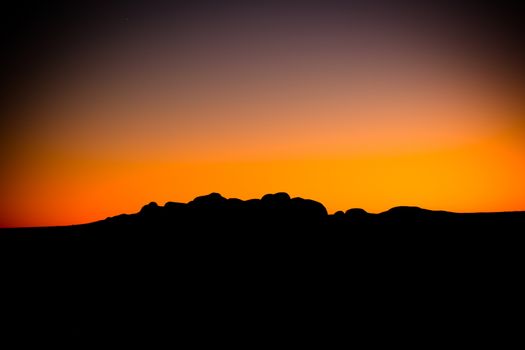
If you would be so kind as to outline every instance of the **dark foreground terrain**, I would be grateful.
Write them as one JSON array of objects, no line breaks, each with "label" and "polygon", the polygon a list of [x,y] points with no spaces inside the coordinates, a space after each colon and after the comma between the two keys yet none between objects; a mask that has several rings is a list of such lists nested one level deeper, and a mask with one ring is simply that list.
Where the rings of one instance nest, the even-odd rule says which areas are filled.
[{"label": "dark foreground terrain", "polygon": [[118,341],[126,340],[150,342],[167,338],[176,343],[189,337],[197,347],[201,342],[275,345],[278,338],[284,337],[293,344],[300,339],[326,346],[338,334],[353,334],[369,341],[404,338],[415,340],[416,335],[434,339],[459,332],[465,335],[470,327],[504,326],[510,331],[517,323],[506,323],[508,311],[516,313],[522,308],[523,248],[522,237],[525,230],[525,212],[463,214],[431,211],[413,207],[398,207],[379,214],[370,214],[357,208],[329,216],[321,203],[277,193],[258,200],[225,199],[217,193],[199,197],[189,203],[148,204],[135,214],[125,214],[89,224],[63,227],[0,230],[2,264],[4,333],[21,334],[18,339],[75,337],[75,342],[86,342],[106,336]]}]

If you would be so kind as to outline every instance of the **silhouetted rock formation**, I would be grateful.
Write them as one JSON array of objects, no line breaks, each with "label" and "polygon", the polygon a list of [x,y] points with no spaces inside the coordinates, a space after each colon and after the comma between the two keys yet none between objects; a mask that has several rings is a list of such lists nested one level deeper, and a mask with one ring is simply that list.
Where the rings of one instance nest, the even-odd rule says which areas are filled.
[{"label": "silhouetted rock formation", "polygon": [[320,203],[310,200],[299,198],[292,198],[286,193],[267,194],[260,199],[255,199],[244,201],[235,198],[227,199],[216,193],[198,197],[186,204],[169,202],[162,207],[153,202],[145,206],[136,214],[108,218],[104,221],[82,226],[87,229],[92,228],[101,232],[106,230],[117,231],[120,227],[124,227],[128,230],[157,232],[159,231],[176,233],[197,232],[235,233],[266,232],[270,234],[285,231],[291,234],[315,230],[321,230],[327,221],[328,214],[325,207]]},{"label": "silhouetted rock formation", "polygon": [[[281,233],[292,235],[309,233],[322,234],[340,232],[349,235],[358,232],[365,232],[373,230],[396,233],[417,232],[426,233],[438,231],[445,233],[455,230],[498,230],[518,232],[525,227],[525,212],[482,213],[462,214],[440,211],[434,211],[408,206],[395,207],[381,214],[371,214],[360,208],[349,209],[345,212],[339,211],[329,216],[326,209],[321,203],[312,200],[300,198],[292,198],[286,193],[265,194],[261,199],[242,200],[234,198],[225,198],[217,192],[197,197],[188,203],[167,202],[163,207],[154,202],[145,205],[137,214],[123,214],[89,224],[64,227],[2,230],[10,235],[0,235],[3,238],[23,237],[41,239],[48,233],[61,232],[76,237],[83,236],[87,239],[104,236],[109,239],[112,235],[122,236],[127,233],[139,233],[147,231],[152,235],[159,232],[168,234],[208,233],[213,232],[218,235],[232,233],[263,233],[270,235]],[[54,239],[60,239],[61,235],[52,235]]]},{"label": "silhouetted rock formation", "polygon": [[150,202],[150,203],[146,205],[140,210],[139,214],[145,215],[149,215],[154,213],[157,211],[158,211],[159,206],[158,205],[156,202]]},{"label": "silhouetted rock formation", "polygon": [[364,217],[368,215],[368,214],[364,209],[358,208],[353,208],[346,211],[345,214],[346,215],[350,217]]},{"label": "silhouetted rock formation", "polygon": [[359,208],[353,208],[348,210],[344,213],[344,217],[348,220],[355,222],[363,223],[364,222],[372,216],[363,209]]},{"label": "silhouetted rock formation", "polygon": [[211,194],[203,196],[196,197],[194,200],[188,203],[189,206],[197,208],[203,208],[218,209],[227,202],[227,199],[226,199],[219,194],[217,193],[211,193]]},{"label": "silhouetted rock formation", "polygon": [[[135,214],[123,214],[90,224],[62,227],[0,230],[1,247],[12,255],[6,270],[23,278],[23,283],[3,278],[4,284],[14,290],[13,295],[20,296],[28,311],[22,313],[18,307],[12,315],[23,315],[19,330],[40,330],[45,333],[69,330],[87,337],[100,333],[125,337],[143,333],[148,339],[156,338],[161,329],[179,329],[180,325],[169,324],[169,320],[180,318],[182,325],[198,324],[204,319],[214,327],[223,323],[226,315],[233,315],[242,321],[234,328],[249,331],[245,318],[246,312],[261,320],[266,316],[278,324],[283,310],[295,314],[295,322],[302,327],[314,319],[331,319],[312,311],[312,300],[319,300],[320,309],[340,310],[342,305],[351,305],[345,314],[356,316],[360,323],[385,312],[393,317],[406,313],[411,303],[418,310],[430,300],[433,308],[440,309],[454,302],[449,292],[440,293],[439,287],[454,291],[477,275],[484,285],[468,294],[469,301],[487,286],[487,276],[494,270],[500,287],[502,276],[518,276],[511,267],[521,265],[516,259],[522,255],[520,239],[525,231],[525,212],[466,214],[430,211],[414,207],[397,207],[380,214],[372,214],[358,208],[329,215],[322,203],[278,193],[251,200],[227,199],[215,192],[186,203],[167,202],[163,207],[152,201]],[[60,321],[52,323],[46,315],[56,315]],[[289,323],[286,317],[280,327],[288,330]],[[436,295],[427,296],[425,290],[436,291]],[[487,297],[473,305],[485,305]]]}]

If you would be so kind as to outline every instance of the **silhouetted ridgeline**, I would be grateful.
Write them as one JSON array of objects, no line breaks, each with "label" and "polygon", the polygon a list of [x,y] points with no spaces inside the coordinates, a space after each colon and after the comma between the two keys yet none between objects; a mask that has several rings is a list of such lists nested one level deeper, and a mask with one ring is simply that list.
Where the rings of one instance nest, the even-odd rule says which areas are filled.
[{"label": "silhouetted ridgeline", "polygon": [[[447,326],[456,322],[453,314],[462,309],[477,323],[487,319],[502,320],[497,310],[508,309],[521,281],[515,274],[523,262],[521,237],[525,231],[525,212],[466,214],[430,211],[414,207],[398,207],[379,214],[370,214],[359,208],[329,215],[321,203],[278,193],[251,200],[226,199],[215,192],[185,204],[168,202],[163,207],[151,202],[135,214],[124,214],[89,224],[54,228],[9,229],[0,231],[5,287],[11,296],[4,297],[15,309],[8,318],[10,328],[56,336],[73,333],[86,340],[101,335],[132,339],[141,335],[149,340],[164,336],[174,340],[183,334],[198,342],[204,334],[214,339],[238,339],[239,334],[270,341],[282,328],[293,339],[305,337],[348,326],[372,340],[380,328],[388,339],[404,334],[395,328],[405,316],[413,320],[407,324],[411,338],[416,333],[430,337],[428,323],[447,317]],[[464,318],[458,318],[455,326],[464,332]],[[492,308],[491,301],[498,294],[498,308]],[[323,345],[332,337],[317,338]]]},{"label": "silhouetted ridgeline", "polygon": [[525,227],[525,212],[475,213],[462,214],[442,211],[434,211],[413,207],[396,207],[379,214],[371,214],[361,209],[350,209],[345,212],[340,211],[330,216],[322,204],[312,200],[300,198],[292,198],[286,193],[267,194],[260,199],[242,200],[234,198],[226,199],[217,193],[198,197],[188,203],[167,202],[163,207],[154,202],[147,204],[137,214],[124,214],[89,224],[58,227],[14,229],[4,229],[2,238],[19,236],[34,239],[44,239],[50,233],[79,238],[91,235],[98,236],[103,234],[107,239],[113,234],[140,233],[188,234],[192,233],[207,234],[211,233],[223,236],[233,233],[264,233],[270,235],[277,233],[294,235],[310,233],[323,234],[335,233],[350,235],[354,233],[389,233],[399,235],[407,232],[436,233],[448,234],[452,231],[467,234],[469,230],[492,230],[496,233],[502,231],[520,233]]}]

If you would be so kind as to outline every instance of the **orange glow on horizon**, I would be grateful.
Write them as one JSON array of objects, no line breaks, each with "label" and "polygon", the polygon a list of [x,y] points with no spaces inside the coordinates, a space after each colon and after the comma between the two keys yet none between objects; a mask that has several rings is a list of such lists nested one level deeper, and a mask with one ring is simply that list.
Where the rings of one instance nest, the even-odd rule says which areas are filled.
[{"label": "orange glow on horizon", "polygon": [[4,197],[10,199],[8,207],[3,201],[1,225],[5,227],[61,225],[90,222],[121,213],[134,213],[151,200],[161,204],[170,201],[186,202],[197,196],[217,191],[229,198],[234,197],[244,199],[259,198],[266,193],[286,191],[291,195],[314,199],[323,203],[330,213],[355,207],[361,207],[370,212],[380,212],[398,205],[415,205],[427,208],[463,212],[524,210],[525,206],[525,184],[521,180],[525,175],[525,155],[519,150],[500,146],[499,139],[486,141],[457,148],[398,154],[381,153],[343,157],[289,158],[270,157],[251,160],[195,161],[183,162],[83,159],[57,159],[38,170],[40,181],[34,181],[34,171],[20,172],[16,184],[10,187]]},{"label": "orange glow on horizon", "polygon": [[416,22],[393,14],[392,20],[370,14],[370,18],[353,11],[342,17],[337,9],[323,14],[307,9],[302,18],[294,6],[292,12],[271,14],[214,12],[203,17],[201,11],[175,21],[169,16],[162,21],[118,21],[89,35],[75,35],[57,51],[28,63],[27,76],[15,87],[2,127],[0,167],[0,227],[65,225],[90,222],[123,213],[133,213],[152,200],[160,204],[170,201],[187,202],[200,195],[217,192],[228,198],[250,199],[281,191],[322,202],[330,213],[355,207],[378,213],[400,205],[412,205],[431,209],[461,212],[512,211],[525,210],[525,106],[522,64],[518,68],[509,52],[484,37],[471,34],[468,22],[456,28],[446,21],[431,24],[418,16]]}]

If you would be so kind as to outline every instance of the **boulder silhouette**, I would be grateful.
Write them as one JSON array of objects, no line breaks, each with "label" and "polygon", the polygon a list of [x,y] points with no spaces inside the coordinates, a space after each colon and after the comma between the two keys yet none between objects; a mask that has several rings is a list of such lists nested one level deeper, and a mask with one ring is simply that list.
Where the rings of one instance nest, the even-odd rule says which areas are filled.
[{"label": "boulder silhouette", "polygon": [[144,215],[150,215],[158,213],[159,207],[157,203],[155,202],[150,202],[150,203],[142,207],[139,213],[139,214]]},{"label": "boulder silhouette", "polygon": [[261,201],[269,203],[281,203],[289,201],[291,198],[288,193],[282,192],[277,192],[279,193],[272,194],[268,194],[264,195],[261,199]]},{"label": "boulder silhouette", "polygon": [[338,211],[333,214],[334,218],[340,218],[340,219],[344,218],[345,213],[342,211],[340,210]]},{"label": "boulder silhouette", "polygon": [[224,204],[227,200],[223,196],[218,193],[213,192],[208,195],[196,197],[193,201],[189,202],[188,205],[197,208],[210,208]]},{"label": "boulder silhouette", "polygon": [[429,213],[431,213],[431,211],[414,206],[397,206],[399,207],[394,207],[390,209],[385,212],[381,213],[381,215],[390,216],[400,216],[404,217],[413,216],[418,216],[423,215]]},{"label": "boulder silhouette", "polygon": [[313,200],[300,198],[301,197],[296,197],[291,200],[294,206],[294,213],[297,215],[306,215],[305,219],[316,220],[322,220],[326,218],[328,214],[326,208],[320,203]]},{"label": "boulder silhouette", "polygon": [[345,213],[346,216],[353,219],[358,219],[366,217],[369,215],[364,209],[360,208],[354,208],[347,210]]}]

